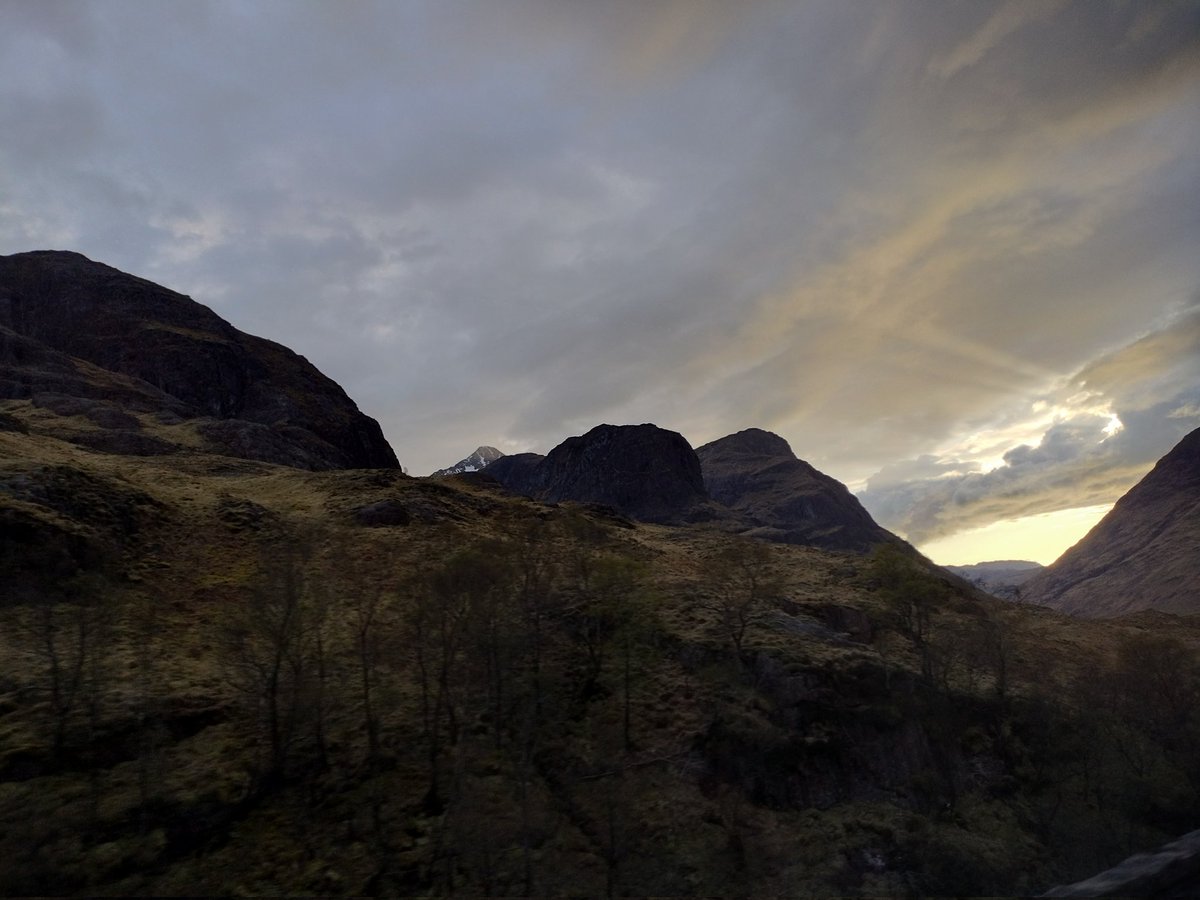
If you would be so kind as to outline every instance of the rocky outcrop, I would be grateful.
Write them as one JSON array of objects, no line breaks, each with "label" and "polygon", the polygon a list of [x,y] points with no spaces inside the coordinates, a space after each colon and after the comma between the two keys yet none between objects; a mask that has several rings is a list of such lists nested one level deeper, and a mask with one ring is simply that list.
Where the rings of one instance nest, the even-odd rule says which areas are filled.
[{"label": "rocky outcrop", "polygon": [[535,454],[519,454],[491,464],[487,472],[511,490],[554,503],[566,500],[607,505],[633,518],[650,522],[674,522],[687,520],[703,509],[707,500],[697,454],[680,434],[650,424],[619,426],[603,424],[581,436],[566,439],[542,459]]},{"label": "rocky outcrop", "polygon": [[485,445],[477,448],[473,453],[451,466],[433,472],[430,477],[437,477],[475,472],[480,471],[504,456],[502,452],[493,447]]},{"label": "rocky outcrop", "polygon": [[32,399],[47,394],[98,401],[114,411],[152,413],[178,420],[212,420],[202,434],[212,451],[313,469],[399,466],[376,421],[362,414],[341,388],[302,357],[277,343],[240,332],[205,306],[177,293],[70,252],[40,251],[0,257],[0,399]]},{"label": "rocky outcrop", "polygon": [[1146,897],[1179,898],[1200,896],[1200,830],[1195,830],[1151,852],[1135,854],[1116,866],[1081,882],[1054,888],[1039,896],[1046,897],[1094,898],[1115,897]]},{"label": "rocky outcrop", "polygon": [[1022,588],[1023,599],[1078,616],[1109,617],[1145,610],[1184,614],[1200,613],[1200,428],[1188,435],[1155,465],[1154,469],[1117,502],[1113,509],[1078,543]]},{"label": "rocky outcrop", "polygon": [[486,475],[496,480],[512,492],[530,497],[538,496],[542,486],[540,464],[546,458],[540,454],[529,452],[517,454],[507,455],[490,464],[487,468]]},{"label": "rocky outcrop", "polygon": [[844,485],[797,458],[784,438],[760,429],[748,429],[706,444],[696,450],[701,464],[704,484],[711,498],[743,516],[754,529],[755,536],[787,543],[810,545],[826,549],[865,552],[878,542],[898,540],[878,525]]}]

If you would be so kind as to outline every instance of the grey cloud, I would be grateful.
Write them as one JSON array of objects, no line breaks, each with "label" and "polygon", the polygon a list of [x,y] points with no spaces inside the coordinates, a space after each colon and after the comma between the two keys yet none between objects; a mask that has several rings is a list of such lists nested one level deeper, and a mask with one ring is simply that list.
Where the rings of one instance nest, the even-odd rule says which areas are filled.
[{"label": "grey cloud", "polygon": [[[595,421],[660,421],[701,442],[752,424],[780,431],[812,462],[848,481],[914,459],[1136,335],[1199,282],[1196,158],[1195,4],[1165,6],[1153,17],[1137,4],[1083,2],[1043,5],[933,3],[902,10],[890,3],[517,3],[104,3],[0,5],[0,253],[50,239],[190,293],[242,327],[289,344],[341,382],[366,411],[380,418],[401,459],[416,473],[446,465],[479,443],[544,449]],[[935,460],[906,478],[946,473]],[[1164,390],[1187,372],[1163,372]]]}]

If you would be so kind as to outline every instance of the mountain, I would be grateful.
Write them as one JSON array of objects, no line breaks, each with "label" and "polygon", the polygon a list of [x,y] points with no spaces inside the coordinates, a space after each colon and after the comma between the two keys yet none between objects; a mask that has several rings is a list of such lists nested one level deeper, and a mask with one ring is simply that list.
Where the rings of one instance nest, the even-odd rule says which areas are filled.
[{"label": "mountain", "polygon": [[753,535],[776,541],[831,549],[864,552],[877,543],[897,539],[877,524],[845,486],[796,457],[785,439],[761,429],[751,428],[708,443],[697,449],[705,486],[710,498],[741,514],[754,528]]},{"label": "mountain", "polygon": [[542,459],[533,454],[520,454],[506,465],[488,472],[511,490],[552,503],[568,500],[608,505],[631,517],[648,522],[681,521],[697,513],[707,502],[699,461],[694,450],[680,434],[649,424],[619,426],[602,424],[579,436],[566,439]]},{"label": "mountain", "polygon": [[198,450],[316,470],[340,468],[400,467],[377,422],[361,412],[340,387],[301,356],[275,342],[245,334],[190,298],[71,252],[37,251],[0,257],[0,399],[27,399],[44,412],[30,427],[100,452],[146,456]]},{"label": "mountain", "polygon": [[1078,543],[1022,588],[1024,598],[1077,616],[1108,617],[1145,610],[1185,614],[1200,614],[1200,428],[1187,435],[1136,485],[1118,501],[1111,511]]},{"label": "mountain", "polygon": [[541,487],[540,465],[546,456],[536,453],[528,452],[503,456],[488,466],[487,475],[499,482],[511,492],[530,497],[536,496]]},{"label": "mountain", "polygon": [[503,457],[504,453],[493,447],[484,445],[479,447],[470,455],[451,466],[433,472],[430,477],[435,477],[474,472],[479,471]]},{"label": "mountain", "polygon": [[[494,487],[495,471],[546,496],[622,505],[633,514],[692,520],[719,507],[705,496],[699,458],[679,435],[650,426],[602,426],[548,453],[502,457],[476,478],[410,479],[394,468],[312,471],[232,458],[196,426],[217,420],[148,381],[102,368],[9,328],[3,377],[38,388],[0,402],[0,884],[15,896],[438,895],[872,896],[1035,895],[1048,885],[1081,878],[1192,825],[1200,718],[1185,689],[1200,680],[1200,619],[1149,614],[1119,623],[1070,620],[1048,609],[997,602],[912,554],[870,559],[810,547],[732,538],[753,524],[730,509],[710,528],[621,522],[595,508],[537,508]],[[1095,771],[1112,797],[1156,797],[1156,803],[1095,804]],[[1131,745],[1155,764],[1138,773],[1114,762]],[[98,433],[124,434],[101,454],[71,440]],[[773,435],[742,436],[766,458],[782,456]],[[205,366],[200,340],[180,366]]]},{"label": "mountain", "polygon": [[1017,599],[1021,597],[1020,586],[1043,570],[1044,566],[1037,562],[1017,560],[991,561],[961,566],[944,566],[947,570],[963,578],[992,595],[1009,599]]}]

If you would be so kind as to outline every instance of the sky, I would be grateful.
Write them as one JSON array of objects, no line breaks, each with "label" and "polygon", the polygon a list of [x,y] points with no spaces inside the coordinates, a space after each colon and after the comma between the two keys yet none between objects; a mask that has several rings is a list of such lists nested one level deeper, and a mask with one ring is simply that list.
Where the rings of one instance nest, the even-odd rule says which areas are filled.
[{"label": "sky", "polygon": [[341,384],[364,412],[378,419],[407,471],[420,475],[455,462],[481,444],[543,452],[599,423],[655,423],[700,444],[750,426],[782,434],[798,455],[852,487],[876,519],[945,564],[1017,557],[1050,563],[1200,419],[1200,0],[911,0],[755,0],[324,1],[0,0],[0,253],[67,248],[190,295],[244,330],[287,344]]}]

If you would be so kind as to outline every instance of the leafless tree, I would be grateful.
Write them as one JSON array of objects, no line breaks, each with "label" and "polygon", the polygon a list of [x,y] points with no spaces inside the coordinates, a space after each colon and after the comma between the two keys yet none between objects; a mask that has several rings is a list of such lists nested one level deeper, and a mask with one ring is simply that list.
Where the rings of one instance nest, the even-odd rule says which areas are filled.
[{"label": "leafless tree", "polygon": [[706,592],[700,604],[715,616],[717,627],[729,642],[734,658],[740,666],[745,664],[745,639],[748,631],[769,612],[767,601],[779,592],[780,584],[771,567],[771,550],[764,542],[749,540],[735,540],[706,560],[703,570],[706,581]]}]

